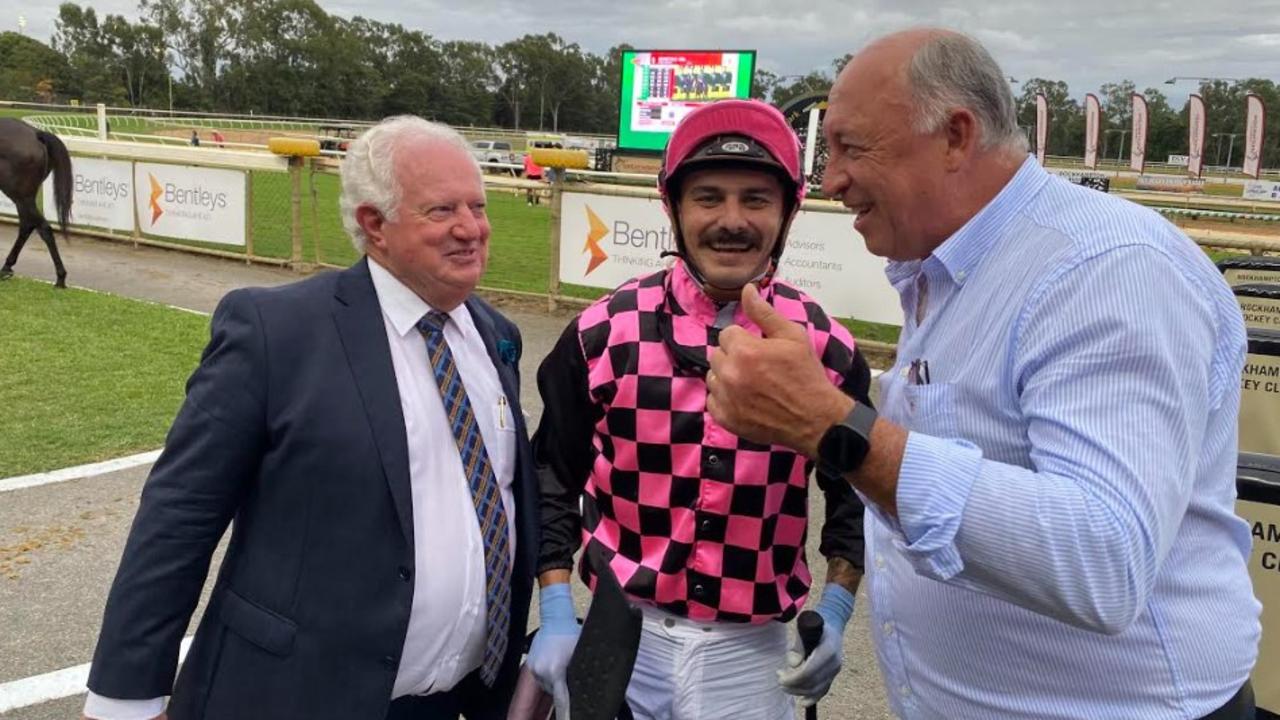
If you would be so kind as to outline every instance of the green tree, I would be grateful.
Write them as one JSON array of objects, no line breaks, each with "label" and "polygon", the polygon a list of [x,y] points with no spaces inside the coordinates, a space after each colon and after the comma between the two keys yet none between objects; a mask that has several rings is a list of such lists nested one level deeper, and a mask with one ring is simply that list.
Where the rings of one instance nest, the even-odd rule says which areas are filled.
[{"label": "green tree", "polygon": [[1207,164],[1241,166],[1246,118],[1246,95],[1252,91],[1261,98],[1270,117],[1264,129],[1262,166],[1270,168],[1280,166],[1280,122],[1274,122],[1275,113],[1280,112],[1280,88],[1270,79],[1250,78],[1239,82],[1213,81],[1201,83],[1199,92],[1206,104],[1206,141],[1205,152]]},{"label": "green tree", "polygon": [[163,35],[159,28],[145,23],[132,24],[122,16],[108,15],[101,25],[102,39],[106,46],[118,74],[123,81],[129,104],[135,106],[144,106],[148,104],[159,104],[159,87],[168,71],[164,57],[166,47]]},{"label": "green tree", "polygon": [[123,104],[129,97],[121,78],[117,75],[118,65],[117,58],[100,24],[95,10],[91,7],[83,8],[73,3],[64,3],[60,6],[53,39],[53,48],[66,58],[73,78],[69,91],[80,96],[87,104],[101,102],[113,105]]},{"label": "green tree", "polygon": [[1171,108],[1165,95],[1158,88],[1148,88],[1142,93],[1148,104],[1148,135],[1146,149],[1146,162],[1165,162],[1170,154],[1185,154],[1187,141],[1187,121],[1185,114],[1180,115]]},{"label": "green tree", "polygon": [[530,69],[528,59],[521,48],[520,41],[510,41],[496,48],[494,55],[494,66],[498,81],[498,93],[502,103],[500,118],[508,120],[510,125],[517,129],[521,128],[521,113],[528,93]]},{"label": "green tree", "polygon": [[494,50],[487,44],[469,41],[450,41],[441,45],[442,73],[440,78],[439,109],[438,119],[447,123],[488,126],[492,124],[496,101],[495,87],[499,84],[494,68]]},{"label": "green tree", "polygon": [[68,93],[71,70],[63,54],[36,40],[14,32],[1,32],[0,37],[0,97],[21,101],[52,101],[55,96],[64,96]]},{"label": "green tree", "polygon": [[780,81],[775,85],[771,93],[771,103],[778,107],[782,107],[791,101],[798,98],[811,95],[829,93],[833,80],[827,73],[819,71],[813,71],[803,76],[784,76],[783,79],[791,79],[790,83],[784,83]]},{"label": "green tree", "polygon": [[265,5],[259,0],[140,0],[139,9],[148,22],[160,28],[167,42],[168,54],[182,74],[184,87],[178,93],[204,109],[226,108],[226,89],[219,81],[221,70],[238,58],[242,51],[253,50],[244,41],[241,26],[246,14]]},{"label": "green tree", "polygon": [[1027,134],[1030,144],[1034,145],[1036,121],[1036,94],[1045,93],[1049,113],[1049,132],[1046,144],[1046,155],[1082,156],[1084,147],[1084,119],[1081,105],[1070,97],[1069,88],[1065,82],[1035,77],[1022,83],[1022,91],[1016,100],[1018,124]]},{"label": "green tree", "polygon": [[755,72],[750,97],[767,102],[772,102],[772,95],[779,81],[778,75],[770,71],[758,68]]}]

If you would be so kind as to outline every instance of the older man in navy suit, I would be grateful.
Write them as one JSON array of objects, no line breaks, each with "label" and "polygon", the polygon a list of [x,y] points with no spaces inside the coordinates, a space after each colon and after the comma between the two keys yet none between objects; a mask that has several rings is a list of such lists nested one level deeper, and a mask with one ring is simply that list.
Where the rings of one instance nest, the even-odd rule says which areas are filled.
[{"label": "older man in navy suit", "polygon": [[[408,116],[387,119],[354,142],[342,167],[342,208],[345,227],[366,257],[347,270],[272,289],[229,292],[213,316],[212,335],[160,458],[149,477],[109,599],[89,681],[85,716],[107,720],[164,716],[172,718],[311,720],[502,718],[514,686],[537,552],[537,493],[519,396],[520,337],[516,327],[471,293],[487,265],[490,232],[481,175],[461,136],[445,127]],[[174,682],[180,642],[200,595],[215,545],[234,519],[230,544],[185,664]]]}]

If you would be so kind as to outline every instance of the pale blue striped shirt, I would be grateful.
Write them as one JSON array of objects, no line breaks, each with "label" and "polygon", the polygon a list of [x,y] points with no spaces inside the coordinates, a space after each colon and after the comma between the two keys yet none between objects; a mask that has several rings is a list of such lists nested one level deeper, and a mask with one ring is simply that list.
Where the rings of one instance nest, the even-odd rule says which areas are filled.
[{"label": "pale blue striped shirt", "polygon": [[[923,261],[889,264],[888,276],[901,295],[905,321],[895,368],[881,377],[881,413],[911,430],[898,482],[898,522],[871,507],[867,520],[867,578],[877,652],[893,709],[902,718],[1152,720],[1197,718],[1224,704],[1246,680],[1256,658],[1260,610],[1246,570],[1251,532],[1234,513],[1239,386],[1246,345],[1241,314],[1224,280],[1196,244],[1155,213],[1123,200],[1052,177],[1030,158],[992,202]],[[913,384],[910,363],[927,360],[929,384]],[[922,284],[927,287],[922,324],[914,322]]]}]

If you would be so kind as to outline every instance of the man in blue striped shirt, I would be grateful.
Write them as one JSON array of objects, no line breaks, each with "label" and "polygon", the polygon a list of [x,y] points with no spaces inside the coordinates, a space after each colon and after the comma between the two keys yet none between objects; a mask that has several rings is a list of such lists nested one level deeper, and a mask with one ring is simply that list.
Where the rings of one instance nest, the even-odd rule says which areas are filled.
[{"label": "man in blue striped shirt", "polygon": [[790,445],[841,471],[868,502],[866,579],[877,652],[894,712],[903,718],[1147,720],[1253,718],[1253,700],[1247,680],[1257,654],[1260,609],[1246,572],[1250,530],[1234,513],[1239,378],[1246,348],[1242,317],[1224,281],[1195,243],[1152,211],[1049,175],[1028,156],[1005,75],[980,44],[950,31],[914,30],[879,39],[854,57],[833,87],[824,129],[831,153],[823,189],[857,213],[855,226],[872,252],[890,259],[888,277],[900,294],[905,316],[896,365],[881,378],[881,416],[831,391],[801,334],[744,289],[743,304],[767,336],[761,340],[736,327],[725,330],[708,379],[711,414],[730,430],[753,440]]}]

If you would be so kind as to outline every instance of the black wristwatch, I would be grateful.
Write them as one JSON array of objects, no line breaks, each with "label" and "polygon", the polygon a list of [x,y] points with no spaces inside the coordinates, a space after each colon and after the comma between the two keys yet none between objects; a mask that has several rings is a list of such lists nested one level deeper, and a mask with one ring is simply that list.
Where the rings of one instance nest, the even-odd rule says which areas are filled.
[{"label": "black wristwatch", "polygon": [[869,452],[871,432],[877,417],[875,410],[867,405],[855,402],[854,407],[842,421],[832,426],[825,432],[818,445],[818,461],[828,471],[837,474],[843,474],[858,470]]}]

